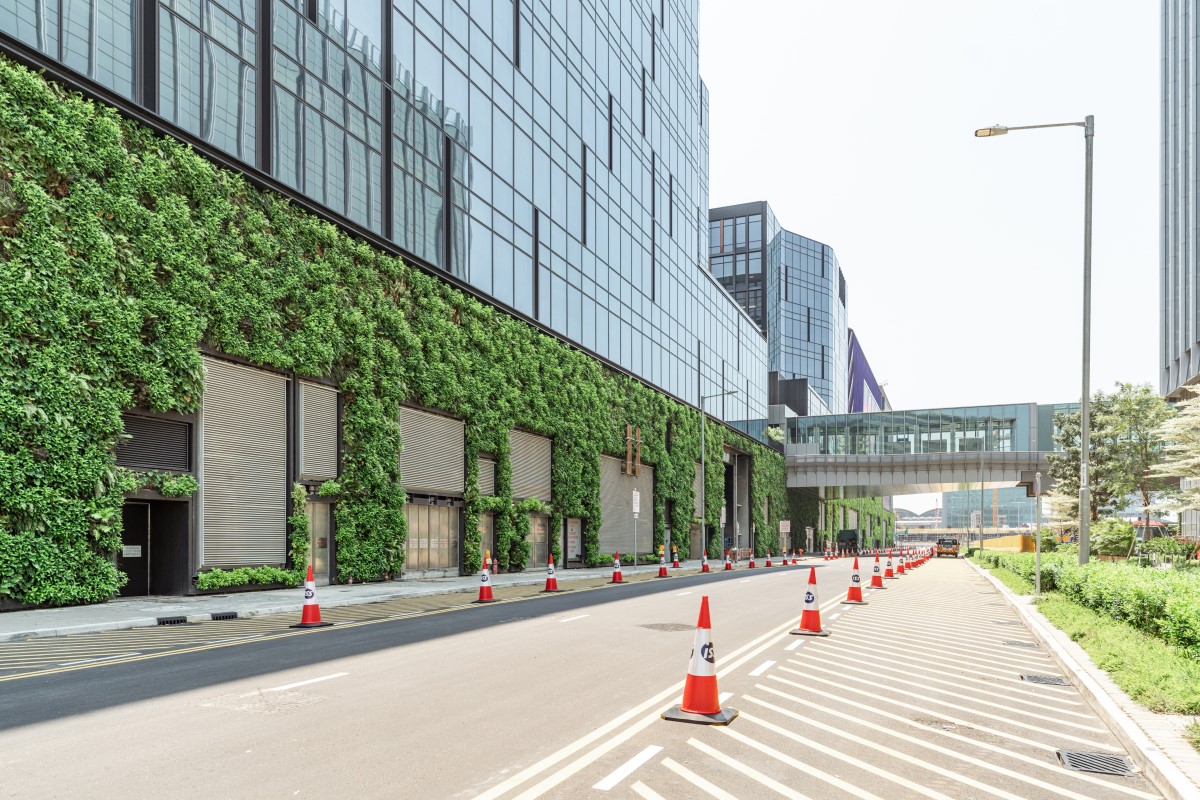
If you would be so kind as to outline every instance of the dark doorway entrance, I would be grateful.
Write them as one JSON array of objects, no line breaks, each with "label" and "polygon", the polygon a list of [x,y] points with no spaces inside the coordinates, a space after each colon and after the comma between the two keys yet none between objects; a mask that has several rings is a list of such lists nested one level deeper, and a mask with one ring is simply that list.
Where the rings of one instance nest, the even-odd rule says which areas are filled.
[{"label": "dark doorway entrance", "polygon": [[187,588],[187,561],[188,501],[127,501],[122,512],[124,529],[122,537],[122,547],[117,556],[117,567],[128,576],[128,581],[120,592],[121,596],[183,595]]}]

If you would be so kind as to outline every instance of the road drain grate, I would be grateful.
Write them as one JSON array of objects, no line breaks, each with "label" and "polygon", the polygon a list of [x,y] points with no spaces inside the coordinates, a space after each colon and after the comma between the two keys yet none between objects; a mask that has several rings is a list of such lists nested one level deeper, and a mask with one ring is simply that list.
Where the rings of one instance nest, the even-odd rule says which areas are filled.
[{"label": "road drain grate", "polygon": [[237,619],[237,612],[216,612],[211,615],[212,621],[223,621]]},{"label": "road drain grate", "polygon": [[186,616],[166,616],[157,618],[157,623],[159,626],[182,625],[187,624],[187,620]]},{"label": "road drain grate", "polygon": [[1064,678],[1056,676],[1033,674],[1021,674],[1021,679],[1027,682],[1038,684],[1056,686],[1071,686],[1070,682]]},{"label": "road drain grate", "polygon": [[1007,646],[1026,648],[1037,648],[1041,645],[1035,642],[1015,641],[1006,641],[1003,643]]},{"label": "road drain grate", "polygon": [[653,623],[639,626],[647,629],[664,632],[673,632],[694,631],[696,626],[680,623]]},{"label": "road drain grate", "polygon": [[993,620],[994,624],[1005,625],[1016,625],[1020,623],[1017,621],[1007,620]]},{"label": "road drain grate", "polygon": [[1127,757],[1104,753],[1094,753],[1066,750],[1057,750],[1056,753],[1064,766],[1073,770],[1128,777],[1137,777],[1132,764]]}]

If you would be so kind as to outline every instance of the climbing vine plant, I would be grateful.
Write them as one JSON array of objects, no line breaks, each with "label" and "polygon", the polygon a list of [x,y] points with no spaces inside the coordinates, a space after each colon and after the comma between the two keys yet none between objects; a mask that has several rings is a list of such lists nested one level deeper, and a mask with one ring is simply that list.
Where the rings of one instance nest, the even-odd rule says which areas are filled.
[{"label": "climbing vine plant", "polygon": [[[337,564],[340,580],[370,580],[396,575],[403,568],[406,525],[398,463],[400,402],[417,403],[465,418],[467,462],[465,568],[475,570],[482,560],[477,526],[481,513],[495,514],[496,555],[501,567],[521,568],[528,557],[527,514],[548,513],[555,531],[566,516],[584,519],[586,559],[599,556],[599,454],[622,455],[625,423],[643,428],[643,462],[655,466],[654,544],[665,543],[670,500],[672,541],[687,555],[695,461],[699,455],[699,414],[377,249],[165,138],[0,57],[0,596],[36,604],[95,602],[112,596],[124,581],[112,558],[121,541],[121,505],[146,478],[114,465],[122,411],[134,408],[187,413],[196,411],[205,384],[200,352],[204,347],[297,375],[333,379],[342,391],[344,458],[340,477],[320,492],[336,499]],[[752,456],[752,520],[765,547],[777,542],[777,522],[788,513],[783,456],[722,426],[708,425],[707,522],[716,530],[721,502],[721,448],[727,443]],[[507,434],[517,426],[553,439],[552,500],[548,505],[513,498]],[[494,496],[480,496],[476,456],[486,453],[498,459]],[[294,580],[294,575],[251,569],[213,581]],[[305,548],[300,514],[293,519],[293,553]],[[187,481],[158,481],[172,492],[195,491]]]}]

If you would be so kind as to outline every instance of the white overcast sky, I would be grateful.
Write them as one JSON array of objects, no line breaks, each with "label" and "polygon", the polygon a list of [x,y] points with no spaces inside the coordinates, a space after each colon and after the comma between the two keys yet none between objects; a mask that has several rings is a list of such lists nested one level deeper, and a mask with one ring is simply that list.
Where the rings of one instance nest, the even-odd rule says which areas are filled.
[{"label": "white overcast sky", "polygon": [[[1095,115],[1091,387],[1110,389],[1116,380],[1157,384],[1159,304],[1160,4],[1144,0],[740,0],[700,0],[700,68],[711,94],[710,203],[713,207],[756,200],[768,200],[783,227],[832,246],[847,280],[849,320],[896,409],[1004,403],[1075,401],[1081,392],[1084,142],[1081,128],[1018,131],[993,139],[975,139],[975,128],[1079,121]],[[920,511],[933,505],[928,501],[898,504]]]}]

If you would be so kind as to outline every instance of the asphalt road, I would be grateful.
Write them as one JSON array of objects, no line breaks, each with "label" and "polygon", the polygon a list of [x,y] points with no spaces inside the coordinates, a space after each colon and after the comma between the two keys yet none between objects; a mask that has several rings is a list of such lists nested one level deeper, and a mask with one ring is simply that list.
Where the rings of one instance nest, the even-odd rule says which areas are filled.
[{"label": "asphalt road", "polygon": [[[868,597],[869,606],[842,606],[850,561],[819,565],[824,620],[833,635],[820,639],[789,636],[799,617],[808,569],[797,567],[655,581],[341,626],[75,668],[0,682],[0,797],[323,797],[586,797],[1031,798],[1159,798],[1146,780],[1067,771],[1057,762],[1056,748],[1120,753],[1117,743],[1073,689],[1021,682],[1021,672],[1056,673],[1052,660],[1038,649],[1004,644],[1032,640],[994,590],[961,562],[935,560]],[[701,594],[710,596],[720,690],[742,714],[726,729],[662,721],[659,712],[680,700]]]}]

